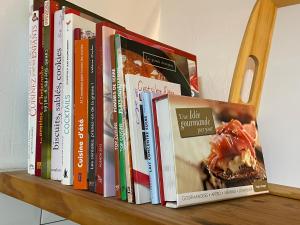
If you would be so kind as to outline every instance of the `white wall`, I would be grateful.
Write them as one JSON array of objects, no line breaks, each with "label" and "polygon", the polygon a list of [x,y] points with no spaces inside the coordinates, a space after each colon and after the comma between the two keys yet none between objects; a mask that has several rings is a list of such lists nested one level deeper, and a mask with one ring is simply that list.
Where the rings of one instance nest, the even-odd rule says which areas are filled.
[{"label": "white wall", "polygon": [[[300,122],[300,73],[300,5],[279,9],[274,34],[260,110],[258,120],[261,140],[264,153],[267,173],[269,182],[296,187],[300,187],[300,170],[299,164],[300,154],[298,141]],[[198,66],[204,98],[214,99],[227,101],[232,77],[241,42],[251,10],[255,2],[254,0],[229,0],[225,1],[213,0],[196,0],[182,1],[162,0],[160,35],[160,40],[194,53],[198,56]]]},{"label": "white wall", "polygon": [[265,151],[265,161],[269,182],[300,188],[300,149],[299,145],[300,123],[300,5],[283,8],[278,10],[277,18],[266,76],[259,115],[259,123],[262,145]]},{"label": "white wall", "polygon": [[72,0],[73,3],[81,6],[96,13],[117,23],[124,26],[128,29],[133,31],[150,37],[158,40],[158,36],[160,21],[160,0],[121,0],[123,1],[117,0]]},{"label": "white wall", "polygon": [[224,1],[216,0],[192,0],[184,1],[162,0],[160,35],[160,40],[193,53],[197,55],[198,59],[198,70],[201,80],[201,86],[204,98],[223,100],[227,101],[232,77],[241,42],[247,23],[249,17],[254,4],[256,0],[228,0]]},{"label": "white wall", "polygon": [[27,157],[27,76],[28,24],[28,5],[27,1],[11,0],[1,4],[0,11],[0,26],[1,30],[0,41],[0,100],[1,104],[0,117],[0,150],[1,154],[0,161],[0,169],[7,168],[24,168]]}]

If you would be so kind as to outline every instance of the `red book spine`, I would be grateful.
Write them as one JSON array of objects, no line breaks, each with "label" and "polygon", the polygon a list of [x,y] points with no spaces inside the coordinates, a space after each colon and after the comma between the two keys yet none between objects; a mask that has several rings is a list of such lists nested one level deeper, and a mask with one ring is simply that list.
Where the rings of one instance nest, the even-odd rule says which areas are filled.
[{"label": "red book spine", "polygon": [[164,195],[164,191],[163,178],[162,169],[161,152],[159,134],[159,130],[157,118],[156,101],[157,97],[152,100],[153,106],[153,115],[154,123],[155,139],[156,143],[157,161],[158,169],[159,183],[160,195],[161,203],[164,207],[166,204],[166,203]]},{"label": "red book spine", "polygon": [[39,8],[39,33],[38,54],[38,93],[37,100],[38,98],[37,105],[37,126],[36,147],[35,172],[35,176],[41,176],[41,172],[42,148],[42,138],[43,132],[42,134],[43,122],[43,81],[44,73],[43,69],[44,59],[44,49],[43,34],[44,12],[44,8],[43,6]]},{"label": "red book spine", "polygon": [[97,27],[96,34],[96,57],[97,61],[96,80],[96,119],[97,117],[96,126],[96,163],[96,193],[103,194],[104,190],[104,149],[103,145],[104,139],[103,127],[104,129],[103,118],[103,70],[102,47],[102,27]]}]

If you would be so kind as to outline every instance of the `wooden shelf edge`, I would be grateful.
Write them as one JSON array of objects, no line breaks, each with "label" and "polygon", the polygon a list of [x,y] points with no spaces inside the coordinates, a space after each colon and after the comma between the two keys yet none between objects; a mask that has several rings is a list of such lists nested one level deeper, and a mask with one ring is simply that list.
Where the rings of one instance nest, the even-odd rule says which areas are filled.
[{"label": "wooden shelf edge", "polygon": [[99,195],[85,191],[74,190],[72,187],[62,185],[58,182],[47,180],[33,176],[28,175],[25,171],[17,171],[13,172],[0,172],[0,192],[30,204],[71,220],[80,224],[101,224],[105,225],[110,224],[121,224],[125,221],[129,224],[147,224],[151,225],[155,224],[159,225],[164,224],[169,224],[170,222],[169,218],[163,219],[158,216],[154,217],[148,212],[149,216],[147,216],[147,206],[140,207],[123,202],[114,198],[104,198]]},{"label": "wooden shelf edge", "polygon": [[[137,225],[188,225],[229,224],[233,225],[250,224],[264,225],[269,224],[275,225],[300,223],[299,210],[300,212],[300,201],[289,199],[268,194],[248,197],[177,209],[170,209],[158,205],[154,206],[150,204],[137,205],[124,202],[115,198],[104,198],[99,195],[85,191],[74,190],[72,187],[62,185],[58,182],[47,180],[37,177],[28,175],[25,171],[16,171],[12,172],[0,172],[0,192],[63,217],[69,219],[82,225],[120,225],[124,224]],[[295,196],[294,192],[288,189],[291,196]],[[271,190],[274,186],[275,185],[271,185]],[[280,188],[286,189],[280,186]]]},{"label": "wooden shelf edge", "polygon": [[300,200],[300,188],[297,188],[291,187],[275,184],[269,183],[268,185],[270,193],[270,194],[287,198],[293,199]]}]

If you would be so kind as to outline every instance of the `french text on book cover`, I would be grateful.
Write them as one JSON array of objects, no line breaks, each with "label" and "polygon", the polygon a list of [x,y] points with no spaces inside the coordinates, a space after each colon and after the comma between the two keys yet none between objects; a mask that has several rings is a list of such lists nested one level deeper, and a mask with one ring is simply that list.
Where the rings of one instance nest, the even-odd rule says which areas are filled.
[{"label": "french text on book cover", "polygon": [[213,201],[262,193],[267,191],[267,181],[262,151],[258,136],[257,127],[254,108],[252,106],[214,101],[206,100],[202,100],[179,96],[173,96],[170,100],[173,131],[174,139],[175,161],[177,185],[177,204],[181,205]]}]

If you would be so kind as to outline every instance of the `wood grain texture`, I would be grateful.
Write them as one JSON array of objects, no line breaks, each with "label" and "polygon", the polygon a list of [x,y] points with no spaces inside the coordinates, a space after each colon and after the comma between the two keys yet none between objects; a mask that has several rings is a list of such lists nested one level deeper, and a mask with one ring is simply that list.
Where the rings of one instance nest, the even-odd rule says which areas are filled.
[{"label": "wood grain texture", "polygon": [[273,0],[273,1],[278,8],[283,7],[289,6],[297,4],[300,4],[300,0]]},{"label": "wood grain texture", "polygon": [[232,80],[229,98],[230,102],[240,103],[244,103],[241,99],[241,92],[243,87],[244,79],[248,58],[251,57],[256,61],[256,69],[254,73],[249,99],[247,103],[256,106],[256,112],[258,112],[259,104],[262,91],[265,74],[271,43],[275,19],[276,19],[277,8],[272,0],[257,0],[250,17],[248,23],[242,42],[236,65]]},{"label": "wood grain texture", "polygon": [[78,190],[73,190],[72,187],[64,186],[57,182],[27,175],[25,171],[7,172],[0,173],[0,192],[16,198],[81,224],[119,225],[126,224],[134,225],[140,224],[147,225],[178,224],[193,225],[233,225],[237,224],[250,225],[254,224],[258,225],[269,224],[275,225],[288,224],[300,224],[300,201],[271,195],[263,195],[237,199],[215,203],[195,206],[179,209],[170,209],[148,204],[142,205],[135,205],[120,201],[114,198],[104,198],[96,194]]},{"label": "wood grain texture", "polygon": [[288,198],[300,200],[300,188],[297,188],[291,187],[275,184],[268,184],[269,189],[271,194],[274,195]]}]

